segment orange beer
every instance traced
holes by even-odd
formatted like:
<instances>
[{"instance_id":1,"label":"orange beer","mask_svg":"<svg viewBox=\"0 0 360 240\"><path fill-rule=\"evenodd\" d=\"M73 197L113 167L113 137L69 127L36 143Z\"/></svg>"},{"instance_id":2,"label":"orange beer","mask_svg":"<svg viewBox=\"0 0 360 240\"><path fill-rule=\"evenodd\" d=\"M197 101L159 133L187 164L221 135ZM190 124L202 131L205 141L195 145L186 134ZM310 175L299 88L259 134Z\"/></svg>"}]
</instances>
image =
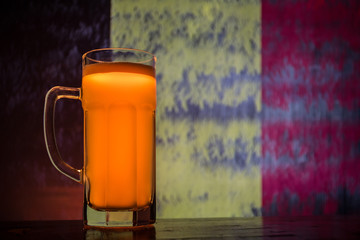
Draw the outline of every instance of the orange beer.
<instances>
[{"instance_id":1,"label":"orange beer","mask_svg":"<svg viewBox=\"0 0 360 240\"><path fill-rule=\"evenodd\" d=\"M141 64L120 62L122 63L100 63L85 65L83 69L82 90L82 105L84 110L85 152L84 178L87 182L86 197L88 205L98 210L144 209L153 201L155 174L155 123L156 91L155 68Z\"/></svg>"}]
</instances>

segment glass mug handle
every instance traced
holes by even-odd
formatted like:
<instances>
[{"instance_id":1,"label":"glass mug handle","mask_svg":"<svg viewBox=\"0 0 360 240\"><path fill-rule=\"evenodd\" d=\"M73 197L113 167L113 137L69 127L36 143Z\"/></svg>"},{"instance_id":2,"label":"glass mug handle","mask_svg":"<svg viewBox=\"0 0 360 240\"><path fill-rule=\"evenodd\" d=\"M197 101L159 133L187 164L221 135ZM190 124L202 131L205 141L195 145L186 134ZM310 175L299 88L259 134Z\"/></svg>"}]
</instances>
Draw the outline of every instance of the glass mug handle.
<instances>
[{"instance_id":1,"label":"glass mug handle","mask_svg":"<svg viewBox=\"0 0 360 240\"><path fill-rule=\"evenodd\" d=\"M79 183L82 183L82 169L76 169L65 162L63 160L60 154L56 143L54 123L55 112L55 108L57 100L64 98L80 100L80 88L65 87L59 86L55 86L48 91L45 98L44 115L44 134L47 151L51 161L55 168L59 171L66 176Z\"/></svg>"}]
</instances>

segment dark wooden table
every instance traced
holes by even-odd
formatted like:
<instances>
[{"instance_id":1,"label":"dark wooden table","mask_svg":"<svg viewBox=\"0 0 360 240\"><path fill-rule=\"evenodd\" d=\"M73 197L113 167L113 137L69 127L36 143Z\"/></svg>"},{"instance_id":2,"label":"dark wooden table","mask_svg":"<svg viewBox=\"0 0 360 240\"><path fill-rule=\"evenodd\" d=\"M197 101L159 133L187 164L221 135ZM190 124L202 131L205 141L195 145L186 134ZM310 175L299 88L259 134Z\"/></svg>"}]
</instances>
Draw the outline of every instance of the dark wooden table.
<instances>
[{"instance_id":1,"label":"dark wooden table","mask_svg":"<svg viewBox=\"0 0 360 240\"><path fill-rule=\"evenodd\" d=\"M116 231L111 230L83 229L82 221L45 221L23 222L5 222L1 223L1 234L0 239L207 239L211 238L246 239L360 239L360 216L346 216L326 217L323 216L319 217L268 217L246 218L222 218L200 219L159 219L155 225L150 227L120 230Z\"/></svg>"}]
</instances>

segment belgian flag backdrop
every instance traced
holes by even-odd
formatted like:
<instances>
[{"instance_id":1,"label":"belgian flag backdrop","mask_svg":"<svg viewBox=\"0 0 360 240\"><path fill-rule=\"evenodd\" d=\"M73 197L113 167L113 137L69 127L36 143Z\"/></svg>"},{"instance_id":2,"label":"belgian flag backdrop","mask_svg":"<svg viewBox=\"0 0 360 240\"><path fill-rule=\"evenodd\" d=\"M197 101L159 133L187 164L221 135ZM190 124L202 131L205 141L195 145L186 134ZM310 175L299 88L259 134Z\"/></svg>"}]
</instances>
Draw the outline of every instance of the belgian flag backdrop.
<instances>
[{"instance_id":1,"label":"belgian flag backdrop","mask_svg":"<svg viewBox=\"0 0 360 240\"><path fill-rule=\"evenodd\" d=\"M15 0L1 7L1 26L2 30L0 64L1 187L0 220L80 219L82 215L82 186L61 175L51 164L46 153L42 130L42 115L45 93L54 85L81 87L81 55L88 50L105 47L122 47L142 49L153 53L157 58L157 89L156 136L157 150L157 216L161 218L226 217L246 217L266 215L309 215L360 214L360 51L360 1L312 0L281 1L271 0L197 0L143 0L59 1L46 3ZM56 128L59 147L65 160L80 169L82 165L82 104L65 101L58 104Z\"/></svg>"}]
</instances>

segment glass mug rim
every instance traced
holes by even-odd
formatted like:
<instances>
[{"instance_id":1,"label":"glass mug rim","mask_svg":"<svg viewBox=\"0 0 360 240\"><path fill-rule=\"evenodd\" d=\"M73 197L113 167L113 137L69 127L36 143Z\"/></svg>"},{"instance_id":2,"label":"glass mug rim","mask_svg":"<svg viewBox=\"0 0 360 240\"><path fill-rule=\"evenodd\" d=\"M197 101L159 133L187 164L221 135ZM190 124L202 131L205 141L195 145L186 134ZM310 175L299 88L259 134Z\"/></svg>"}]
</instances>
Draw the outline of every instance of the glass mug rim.
<instances>
[{"instance_id":1,"label":"glass mug rim","mask_svg":"<svg viewBox=\"0 0 360 240\"><path fill-rule=\"evenodd\" d=\"M133 63L144 64L151 63L151 61L157 62L156 61L156 56L151 53L147 51L143 50L136 49L132 48L113 48L109 47L111 48L103 48L93 49L88 51L82 55L82 61L84 61L87 59L93 62L94 63L108 63L125 62L123 61L105 60L101 60L90 57L88 55L93 53L111 51L109 52L115 51L134 52L143 53L149 56L149 58L144 59L146 60L138 61L133 61L135 60L128 61ZM88 64L83 64L86 65Z\"/></svg>"}]
</instances>

